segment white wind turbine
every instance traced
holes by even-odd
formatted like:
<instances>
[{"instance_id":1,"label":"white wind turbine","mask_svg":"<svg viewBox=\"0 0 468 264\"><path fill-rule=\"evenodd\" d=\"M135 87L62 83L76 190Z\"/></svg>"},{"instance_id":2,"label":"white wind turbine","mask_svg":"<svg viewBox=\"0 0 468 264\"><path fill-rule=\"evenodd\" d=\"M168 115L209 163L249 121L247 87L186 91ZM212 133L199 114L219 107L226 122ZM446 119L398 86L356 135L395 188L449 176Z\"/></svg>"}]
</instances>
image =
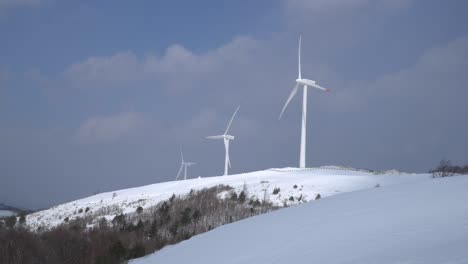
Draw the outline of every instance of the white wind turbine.
<instances>
[{"instance_id":1,"label":"white wind turbine","mask_svg":"<svg viewBox=\"0 0 468 264\"><path fill-rule=\"evenodd\" d=\"M298 78L296 79L296 83L279 116L280 120L286 108L296 93L300 85L303 85L303 102L302 117L301 138L300 153L300 157L299 168L306 168L306 132L307 110L307 90L308 86L310 86L324 91L329 92L330 90L317 85L315 81L307 79L302 78L301 73L301 35L299 39L298 60Z\"/></svg>"},{"instance_id":2,"label":"white wind turbine","mask_svg":"<svg viewBox=\"0 0 468 264\"><path fill-rule=\"evenodd\" d=\"M188 167L196 164L197 163L189 162L184 161L184 159L182 151L181 152L181 165L178 173L175 180L179 180L178 179L183 169L184 171L184 180L188 179L187 178L187 169Z\"/></svg>"},{"instance_id":3,"label":"white wind turbine","mask_svg":"<svg viewBox=\"0 0 468 264\"><path fill-rule=\"evenodd\" d=\"M227 134L233 120L240 107L241 106L238 106L233 115L230 121L224 134L223 135L209 136L205 138L210 139L223 139L225 148L225 163L224 174L225 176L228 175L228 166L231 167L231 165L229 155L229 146L230 140L234 140L235 137Z\"/></svg>"}]
</instances>

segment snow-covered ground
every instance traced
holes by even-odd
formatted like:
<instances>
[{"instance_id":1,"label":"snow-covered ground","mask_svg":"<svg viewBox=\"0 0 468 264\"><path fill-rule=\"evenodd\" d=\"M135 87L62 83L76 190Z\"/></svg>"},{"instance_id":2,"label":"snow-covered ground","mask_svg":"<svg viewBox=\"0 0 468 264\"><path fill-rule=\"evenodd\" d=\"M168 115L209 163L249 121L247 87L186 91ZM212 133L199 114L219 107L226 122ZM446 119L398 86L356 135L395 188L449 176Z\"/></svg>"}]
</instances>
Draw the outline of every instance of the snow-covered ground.
<instances>
[{"instance_id":1,"label":"snow-covered ground","mask_svg":"<svg viewBox=\"0 0 468 264\"><path fill-rule=\"evenodd\" d=\"M277 205L289 205L313 200L318 193L323 197L357 190L373 188L377 185L384 186L416 181L427 180L431 177L427 174L416 174L400 173L396 171L390 171L378 173L337 166L324 166L324 167L304 169L290 168L274 169L234 175L191 179L184 181L174 181L103 193L60 205L28 215L26 221L27 225L33 229L40 226L51 227L64 223L66 216L71 220L80 217L91 216L95 218L105 217L110 220L116 215L122 213L134 213L138 205L147 208L169 198L174 194L183 195L189 193L191 189L195 190L222 184L232 186L239 193L246 184L248 191L248 197L253 196L261 200L266 198ZM274 188L280 188L280 193L273 195L272 193ZM294 201L290 201L290 197L294 197ZM299 196L303 199L298 201Z\"/></svg>"},{"instance_id":2,"label":"snow-covered ground","mask_svg":"<svg viewBox=\"0 0 468 264\"><path fill-rule=\"evenodd\" d=\"M258 264L289 263L341 263L373 263L386 264L395 263L415 264L446 263L459 264L468 263L468 176L457 176L440 179L434 179L372 189L340 195L246 219L232 224L228 224L137 260L131 261L132 264L171 263L192 263L215 264L254 263ZM331 177L332 182L340 182L340 178ZM354 174L349 178L356 179ZM356 181L361 182L359 176Z\"/></svg>"},{"instance_id":3,"label":"snow-covered ground","mask_svg":"<svg viewBox=\"0 0 468 264\"><path fill-rule=\"evenodd\" d=\"M7 217L12 215L16 215L14 214L16 213L8 210L0 210L0 217Z\"/></svg>"}]
</instances>

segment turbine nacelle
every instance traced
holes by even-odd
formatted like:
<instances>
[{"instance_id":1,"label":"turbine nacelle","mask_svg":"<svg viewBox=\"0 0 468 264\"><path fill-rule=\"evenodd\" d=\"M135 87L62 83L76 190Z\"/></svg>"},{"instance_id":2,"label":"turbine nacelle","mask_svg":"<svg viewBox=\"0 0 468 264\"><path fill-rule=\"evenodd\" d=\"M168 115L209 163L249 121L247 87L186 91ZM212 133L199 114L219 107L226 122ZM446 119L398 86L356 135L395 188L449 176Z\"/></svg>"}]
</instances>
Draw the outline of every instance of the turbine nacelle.
<instances>
[{"instance_id":1,"label":"turbine nacelle","mask_svg":"<svg viewBox=\"0 0 468 264\"><path fill-rule=\"evenodd\" d=\"M324 91L329 92L330 90L320 86L316 83L316 81L308 79L298 79L300 78L296 79L296 85L304 85L316 88Z\"/></svg>"},{"instance_id":2,"label":"turbine nacelle","mask_svg":"<svg viewBox=\"0 0 468 264\"><path fill-rule=\"evenodd\" d=\"M316 82L312 80L306 79L296 79L296 83L300 83L299 84L311 86L311 85L316 84Z\"/></svg>"}]
</instances>

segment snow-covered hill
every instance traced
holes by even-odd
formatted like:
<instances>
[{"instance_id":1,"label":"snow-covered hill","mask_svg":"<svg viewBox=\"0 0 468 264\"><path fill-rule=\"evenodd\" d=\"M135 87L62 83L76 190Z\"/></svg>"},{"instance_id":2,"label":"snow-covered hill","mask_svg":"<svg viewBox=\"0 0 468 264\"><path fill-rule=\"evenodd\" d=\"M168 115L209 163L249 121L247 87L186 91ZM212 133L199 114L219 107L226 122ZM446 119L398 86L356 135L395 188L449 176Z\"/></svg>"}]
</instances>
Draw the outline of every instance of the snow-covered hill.
<instances>
[{"instance_id":1,"label":"snow-covered hill","mask_svg":"<svg viewBox=\"0 0 468 264\"><path fill-rule=\"evenodd\" d=\"M166 263L164 264L179 263L227 264L242 263L270 264L277 263L341 263L378 263L383 264L398 263L419 264L442 263L468 263L468 191L468 175L403 184L344 194L250 218L212 230L143 258L131 261L132 264Z\"/></svg>"},{"instance_id":2,"label":"snow-covered hill","mask_svg":"<svg viewBox=\"0 0 468 264\"><path fill-rule=\"evenodd\" d=\"M377 185L383 186L430 179L428 174L410 174L391 171L379 173L336 166L327 166L318 168L302 169L292 168L274 169L234 175L191 179L184 181L174 181L103 193L57 206L28 215L25 223L33 230L39 227L53 227L63 223L65 218L72 220L79 217L92 217L96 219L103 217L110 219L121 213L133 213L139 206L146 208L168 199L173 195L186 195L191 189L195 190L222 184L231 186L239 193L246 185L249 197L253 196L261 200L267 198L276 205L290 205L313 200L318 193L323 197L334 195L339 193L371 188ZM274 188L281 188L278 194L272 194Z\"/></svg>"}]
</instances>

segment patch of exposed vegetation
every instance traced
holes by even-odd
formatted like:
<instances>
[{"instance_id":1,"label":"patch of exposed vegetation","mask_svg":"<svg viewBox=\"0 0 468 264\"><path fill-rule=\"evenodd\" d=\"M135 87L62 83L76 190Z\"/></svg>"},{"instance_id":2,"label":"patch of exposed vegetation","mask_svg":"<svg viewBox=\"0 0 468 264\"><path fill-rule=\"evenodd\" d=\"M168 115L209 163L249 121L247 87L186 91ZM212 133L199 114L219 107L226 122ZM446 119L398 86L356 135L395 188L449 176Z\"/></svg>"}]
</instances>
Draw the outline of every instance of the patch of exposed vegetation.
<instances>
[{"instance_id":1,"label":"patch of exposed vegetation","mask_svg":"<svg viewBox=\"0 0 468 264\"><path fill-rule=\"evenodd\" d=\"M222 199L218 198L219 193L225 191L234 191L231 187L222 185L197 191L193 189L187 196L175 196L152 207L143 208L139 207L133 212L129 214L118 213L110 221L103 217L91 219L91 213L87 214L82 218L71 219L67 216L61 226L47 230L42 229L37 232L31 232L16 223L16 217L11 218L8 223L0 226L0 258L2 262L11 264L20 263L94 263L98 264L113 263L119 263L157 251L165 246L177 243L193 236L210 230L225 224L234 222L249 217L274 210L278 208L266 200L247 200L247 189L245 188L238 194Z\"/></svg>"},{"instance_id":2,"label":"patch of exposed vegetation","mask_svg":"<svg viewBox=\"0 0 468 264\"><path fill-rule=\"evenodd\" d=\"M435 178L443 177L447 177L451 176L458 175L468 174L468 164L462 167L463 166L452 165L451 161L443 159L436 168L429 171L433 176Z\"/></svg>"}]
</instances>

